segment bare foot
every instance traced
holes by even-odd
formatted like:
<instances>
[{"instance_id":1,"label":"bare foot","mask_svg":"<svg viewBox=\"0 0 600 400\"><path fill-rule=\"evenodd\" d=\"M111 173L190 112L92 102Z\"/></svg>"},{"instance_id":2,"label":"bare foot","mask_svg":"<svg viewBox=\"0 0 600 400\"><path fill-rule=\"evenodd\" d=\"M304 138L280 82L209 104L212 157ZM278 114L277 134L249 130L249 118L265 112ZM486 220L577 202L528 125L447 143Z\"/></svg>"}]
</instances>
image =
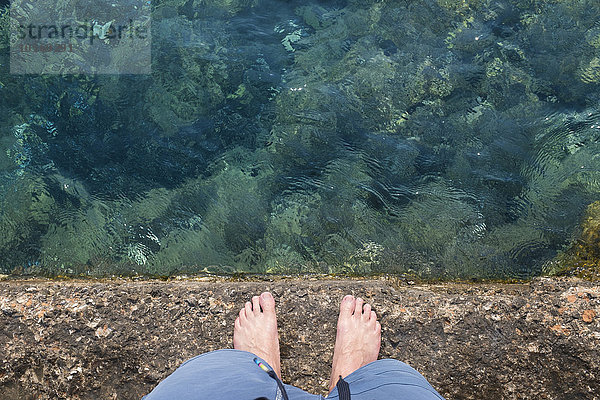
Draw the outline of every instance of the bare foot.
<instances>
[{"instance_id":1,"label":"bare foot","mask_svg":"<svg viewBox=\"0 0 600 400\"><path fill-rule=\"evenodd\" d=\"M377 320L376 313L371 310L370 304L364 304L363 299L348 295L341 301L340 312L337 325L337 332L333 358L332 370L329 387L330 393L335 387L340 376L345 377L364 365L377 360L380 348L381 338L381 325Z\"/></svg>"},{"instance_id":2,"label":"bare foot","mask_svg":"<svg viewBox=\"0 0 600 400\"><path fill-rule=\"evenodd\" d=\"M235 349L251 352L267 362L281 379L280 362L280 352L274 298L269 292L265 292L258 296L252 297L252 302L246 302L245 307L240 310L239 315L235 320L233 342Z\"/></svg>"}]
</instances>

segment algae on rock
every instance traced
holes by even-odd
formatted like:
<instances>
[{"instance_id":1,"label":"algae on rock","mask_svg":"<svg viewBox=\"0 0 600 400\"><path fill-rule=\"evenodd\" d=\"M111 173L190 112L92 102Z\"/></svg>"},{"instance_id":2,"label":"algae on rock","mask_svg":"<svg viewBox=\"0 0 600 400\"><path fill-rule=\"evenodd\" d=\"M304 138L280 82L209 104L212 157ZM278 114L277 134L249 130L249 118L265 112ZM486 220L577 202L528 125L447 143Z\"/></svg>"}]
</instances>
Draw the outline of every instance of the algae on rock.
<instances>
[{"instance_id":1,"label":"algae on rock","mask_svg":"<svg viewBox=\"0 0 600 400\"><path fill-rule=\"evenodd\" d=\"M586 213L582 221L579 235L572 245L568 249L561 253L550 263L546 267L546 273L553 274L575 276L586 279L593 280L600 280L600 202L594 202L588 206Z\"/></svg>"}]
</instances>

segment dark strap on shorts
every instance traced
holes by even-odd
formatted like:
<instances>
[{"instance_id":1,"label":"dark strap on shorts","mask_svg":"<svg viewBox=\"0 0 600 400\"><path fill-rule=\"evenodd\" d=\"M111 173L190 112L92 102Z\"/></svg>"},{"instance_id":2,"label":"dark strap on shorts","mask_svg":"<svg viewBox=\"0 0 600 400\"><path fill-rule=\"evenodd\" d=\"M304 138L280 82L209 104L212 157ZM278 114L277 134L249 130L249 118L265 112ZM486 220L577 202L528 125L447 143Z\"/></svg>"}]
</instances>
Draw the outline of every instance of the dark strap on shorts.
<instances>
[{"instance_id":1,"label":"dark strap on shorts","mask_svg":"<svg viewBox=\"0 0 600 400\"><path fill-rule=\"evenodd\" d=\"M272 369L268 369L268 367L263 364L264 363L259 362L257 358L254 358L254 362L262 368L269 376L275 380L278 386L278 388L280 392L283 397L283 400L289 400L289 398L283 384L277 375ZM254 399L257 400L261 400L264 398L257 398L259 399Z\"/></svg>"},{"instance_id":2,"label":"dark strap on shorts","mask_svg":"<svg viewBox=\"0 0 600 400\"><path fill-rule=\"evenodd\" d=\"M272 370L268 372L268 375L272 377L276 381L279 388L279 390L280 390L284 400L289 400L289 398L281 381L277 375L273 370Z\"/></svg>"},{"instance_id":3,"label":"dark strap on shorts","mask_svg":"<svg viewBox=\"0 0 600 400\"><path fill-rule=\"evenodd\" d=\"M336 385L338 391L339 399L340 400L351 400L351 396L350 392L349 385L346 381L344 381L341 375L340 375L339 379Z\"/></svg>"}]
</instances>

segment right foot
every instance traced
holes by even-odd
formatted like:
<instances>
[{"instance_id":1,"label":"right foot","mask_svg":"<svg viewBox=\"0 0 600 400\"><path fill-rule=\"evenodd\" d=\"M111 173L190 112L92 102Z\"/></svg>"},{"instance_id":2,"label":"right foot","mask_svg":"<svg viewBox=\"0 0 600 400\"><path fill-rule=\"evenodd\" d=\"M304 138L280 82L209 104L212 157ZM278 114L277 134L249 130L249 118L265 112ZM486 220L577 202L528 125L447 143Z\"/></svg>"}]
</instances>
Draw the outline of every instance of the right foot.
<instances>
[{"instance_id":1,"label":"right foot","mask_svg":"<svg viewBox=\"0 0 600 400\"><path fill-rule=\"evenodd\" d=\"M329 387L330 393L336 385L340 376L344 378L359 368L371 362L376 361L379 353L381 340L381 325L377 320L376 313L371 310L370 304L365 304L362 299L348 295L341 301L340 312L337 327L337 332L333 358L332 370Z\"/></svg>"}]
</instances>

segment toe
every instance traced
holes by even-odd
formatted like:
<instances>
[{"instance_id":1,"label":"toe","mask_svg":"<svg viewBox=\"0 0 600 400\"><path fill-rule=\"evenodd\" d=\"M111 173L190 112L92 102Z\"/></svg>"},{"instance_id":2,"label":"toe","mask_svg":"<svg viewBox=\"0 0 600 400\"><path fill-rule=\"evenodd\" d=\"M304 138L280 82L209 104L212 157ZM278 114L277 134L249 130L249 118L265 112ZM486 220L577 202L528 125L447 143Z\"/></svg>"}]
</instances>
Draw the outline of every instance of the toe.
<instances>
[{"instance_id":1,"label":"toe","mask_svg":"<svg viewBox=\"0 0 600 400\"><path fill-rule=\"evenodd\" d=\"M357 298L356 299L354 311L354 316L359 317L363 316L362 315L364 301L361 297Z\"/></svg>"},{"instance_id":2,"label":"toe","mask_svg":"<svg viewBox=\"0 0 600 400\"><path fill-rule=\"evenodd\" d=\"M370 319L371 315L371 305L367 303L363 307L362 319L365 321L367 321Z\"/></svg>"},{"instance_id":3,"label":"toe","mask_svg":"<svg viewBox=\"0 0 600 400\"><path fill-rule=\"evenodd\" d=\"M345 317L351 316L354 310L355 306L355 298L351 295L346 295L343 299L340 305L340 316Z\"/></svg>"},{"instance_id":4,"label":"toe","mask_svg":"<svg viewBox=\"0 0 600 400\"><path fill-rule=\"evenodd\" d=\"M275 311L275 301L271 293L267 292L265 292L261 294L259 301L261 307L264 312L268 312L270 313Z\"/></svg>"},{"instance_id":5,"label":"toe","mask_svg":"<svg viewBox=\"0 0 600 400\"><path fill-rule=\"evenodd\" d=\"M380 321L377 321L375 326L375 330L376 334L380 334L381 332L381 326L379 322Z\"/></svg>"},{"instance_id":6,"label":"toe","mask_svg":"<svg viewBox=\"0 0 600 400\"><path fill-rule=\"evenodd\" d=\"M259 297L257 296L253 296L252 299L252 307L253 311L255 314L259 314L261 312L260 307Z\"/></svg>"},{"instance_id":7,"label":"toe","mask_svg":"<svg viewBox=\"0 0 600 400\"><path fill-rule=\"evenodd\" d=\"M375 311L371 311L370 316L370 321L375 321L377 320L377 316Z\"/></svg>"},{"instance_id":8,"label":"toe","mask_svg":"<svg viewBox=\"0 0 600 400\"><path fill-rule=\"evenodd\" d=\"M241 327L240 317L236 318L236 319L234 323L234 328L236 329L240 329Z\"/></svg>"},{"instance_id":9,"label":"toe","mask_svg":"<svg viewBox=\"0 0 600 400\"><path fill-rule=\"evenodd\" d=\"M245 314L246 318L247 318L253 315L252 307L252 303L248 302L246 302L245 305Z\"/></svg>"},{"instance_id":10,"label":"toe","mask_svg":"<svg viewBox=\"0 0 600 400\"><path fill-rule=\"evenodd\" d=\"M239 318L238 316L240 323L241 323L246 320L246 308L242 308L239 313Z\"/></svg>"}]
</instances>

